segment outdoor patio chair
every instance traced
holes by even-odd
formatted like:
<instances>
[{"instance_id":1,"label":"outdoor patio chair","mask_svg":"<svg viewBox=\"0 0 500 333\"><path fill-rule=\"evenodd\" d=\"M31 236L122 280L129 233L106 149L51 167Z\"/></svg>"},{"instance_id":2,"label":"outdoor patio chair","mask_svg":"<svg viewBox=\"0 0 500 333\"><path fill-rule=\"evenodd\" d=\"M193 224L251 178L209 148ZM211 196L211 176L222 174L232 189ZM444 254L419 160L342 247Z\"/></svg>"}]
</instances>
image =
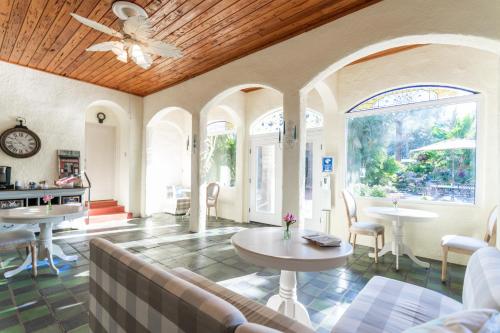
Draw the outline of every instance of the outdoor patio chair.
<instances>
[{"instance_id":1,"label":"outdoor patio chair","mask_svg":"<svg viewBox=\"0 0 500 333\"><path fill-rule=\"evenodd\" d=\"M442 264L442 269L441 280L445 283L447 274L447 260L448 252L453 252L463 254L470 255L481 248L488 247L490 242L492 242L495 234L496 234L497 214L498 206L495 206L492 210L489 215L486 234L483 240L471 237L456 235L446 235L441 239L442 253L443 257Z\"/></svg>"},{"instance_id":2,"label":"outdoor patio chair","mask_svg":"<svg viewBox=\"0 0 500 333\"><path fill-rule=\"evenodd\" d=\"M371 222L358 221L357 211L357 207L355 199L353 195L347 190L343 190L342 193L346 209L348 221L349 231L349 244L351 241L351 233L354 237L352 244L354 249L356 242L356 238L357 234L370 236L374 237L374 255L375 263L378 263L378 237L381 236L382 246L383 247L385 242L384 237L384 226L380 224Z\"/></svg>"}]
</instances>

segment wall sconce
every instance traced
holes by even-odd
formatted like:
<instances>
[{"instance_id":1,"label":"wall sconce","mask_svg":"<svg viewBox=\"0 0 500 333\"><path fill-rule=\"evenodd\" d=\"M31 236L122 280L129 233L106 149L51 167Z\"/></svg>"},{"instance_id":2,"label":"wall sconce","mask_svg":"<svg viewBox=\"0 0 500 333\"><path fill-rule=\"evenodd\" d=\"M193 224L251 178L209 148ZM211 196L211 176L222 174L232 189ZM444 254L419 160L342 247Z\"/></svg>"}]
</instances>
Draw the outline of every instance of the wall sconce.
<instances>
[{"instance_id":1,"label":"wall sconce","mask_svg":"<svg viewBox=\"0 0 500 333\"><path fill-rule=\"evenodd\" d=\"M194 153L197 147L197 138L196 134L193 135L192 144L192 150Z\"/></svg>"},{"instance_id":2,"label":"wall sconce","mask_svg":"<svg viewBox=\"0 0 500 333\"><path fill-rule=\"evenodd\" d=\"M297 140L297 127L294 123L293 121L283 122L283 132L284 142L285 142L287 146L292 147L294 146ZM288 134L286 128L288 127L289 129ZM280 137L280 143L281 141L281 135Z\"/></svg>"},{"instance_id":3,"label":"wall sconce","mask_svg":"<svg viewBox=\"0 0 500 333\"><path fill-rule=\"evenodd\" d=\"M189 151L190 143L190 137L189 136L187 137L186 150Z\"/></svg>"}]
</instances>

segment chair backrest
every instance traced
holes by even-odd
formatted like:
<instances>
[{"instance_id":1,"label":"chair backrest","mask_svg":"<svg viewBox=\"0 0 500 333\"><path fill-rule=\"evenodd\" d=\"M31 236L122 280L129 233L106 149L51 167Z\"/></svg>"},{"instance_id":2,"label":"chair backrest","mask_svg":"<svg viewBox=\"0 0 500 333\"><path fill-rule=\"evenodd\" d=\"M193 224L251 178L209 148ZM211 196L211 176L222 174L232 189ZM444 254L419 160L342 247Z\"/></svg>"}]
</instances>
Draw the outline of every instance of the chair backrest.
<instances>
[{"instance_id":1,"label":"chair backrest","mask_svg":"<svg viewBox=\"0 0 500 333\"><path fill-rule=\"evenodd\" d=\"M214 203L217 201L220 189L220 187L218 183L209 183L207 186L207 203L209 202Z\"/></svg>"},{"instance_id":2,"label":"chair backrest","mask_svg":"<svg viewBox=\"0 0 500 333\"><path fill-rule=\"evenodd\" d=\"M357 209L356 202L354 197L349 191L344 189L342 192L342 195L344 200L348 221L349 228L353 223L357 222Z\"/></svg>"},{"instance_id":3,"label":"chair backrest","mask_svg":"<svg viewBox=\"0 0 500 333\"><path fill-rule=\"evenodd\" d=\"M477 250L471 257L467 265L464 280L462 300L463 300L464 309L477 309L486 308L500 310L500 251L494 247L487 247Z\"/></svg>"},{"instance_id":4,"label":"chair backrest","mask_svg":"<svg viewBox=\"0 0 500 333\"><path fill-rule=\"evenodd\" d=\"M224 300L176 276L147 263L131 253L103 239L95 238L90 241L90 281L89 320L91 332L149 332L153 333L168 332L182 332L233 333L238 326L247 322L242 313L232 305Z\"/></svg>"},{"instance_id":5,"label":"chair backrest","mask_svg":"<svg viewBox=\"0 0 500 333\"><path fill-rule=\"evenodd\" d=\"M494 207L490 213L488 220L487 232L486 233L485 238L484 240L489 243L491 239L493 239L496 232L497 223L498 219L498 205Z\"/></svg>"}]
</instances>

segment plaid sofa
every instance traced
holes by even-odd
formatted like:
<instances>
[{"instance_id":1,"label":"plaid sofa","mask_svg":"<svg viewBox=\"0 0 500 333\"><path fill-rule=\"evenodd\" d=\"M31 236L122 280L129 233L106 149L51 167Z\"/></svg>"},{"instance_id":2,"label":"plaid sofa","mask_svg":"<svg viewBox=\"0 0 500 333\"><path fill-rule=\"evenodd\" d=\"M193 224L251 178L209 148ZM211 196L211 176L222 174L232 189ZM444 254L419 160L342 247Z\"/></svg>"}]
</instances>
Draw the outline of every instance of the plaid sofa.
<instances>
[{"instance_id":1,"label":"plaid sofa","mask_svg":"<svg viewBox=\"0 0 500 333\"><path fill-rule=\"evenodd\" d=\"M488 247L477 251L472 255L467 266L464 280L463 299L463 304L456 301L446 296L422 287L378 276L372 278L356 297L352 303L333 328L332 333L368 333L377 332L398 333L412 327L446 315L466 309L477 309L486 308L500 310L500 251L492 247Z\"/></svg>"},{"instance_id":2,"label":"plaid sofa","mask_svg":"<svg viewBox=\"0 0 500 333\"><path fill-rule=\"evenodd\" d=\"M96 333L107 332L123 332L212 333L275 333L280 332L299 333L309 333L313 331L289 318L257 303L237 297L230 291L222 287L216 288L216 284L197 275L181 269L168 272L151 265L136 256L104 239L97 238L90 240L90 279L89 324L91 331Z\"/></svg>"}]
</instances>

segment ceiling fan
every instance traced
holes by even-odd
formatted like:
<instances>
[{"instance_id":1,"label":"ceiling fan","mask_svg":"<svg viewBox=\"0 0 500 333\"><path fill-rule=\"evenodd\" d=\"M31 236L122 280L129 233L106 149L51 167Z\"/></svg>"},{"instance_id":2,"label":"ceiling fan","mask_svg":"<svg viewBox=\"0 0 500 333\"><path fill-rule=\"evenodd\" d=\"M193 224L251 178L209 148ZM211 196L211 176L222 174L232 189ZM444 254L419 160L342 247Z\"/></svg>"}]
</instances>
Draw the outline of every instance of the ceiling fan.
<instances>
[{"instance_id":1,"label":"ceiling fan","mask_svg":"<svg viewBox=\"0 0 500 333\"><path fill-rule=\"evenodd\" d=\"M152 55L157 55L163 57L169 57L178 58L182 56L182 52L178 48L171 44L158 40L152 39L152 26L144 9L137 5L126 1L118 1L113 4L113 11L123 22L121 30L117 31L104 25L71 12L72 17L85 25L108 35L118 38L119 40L115 41L111 41L95 44L86 49L88 51L111 51L116 54L118 60L126 63L130 57L138 66L144 69L148 69L153 62Z\"/></svg>"}]
</instances>

